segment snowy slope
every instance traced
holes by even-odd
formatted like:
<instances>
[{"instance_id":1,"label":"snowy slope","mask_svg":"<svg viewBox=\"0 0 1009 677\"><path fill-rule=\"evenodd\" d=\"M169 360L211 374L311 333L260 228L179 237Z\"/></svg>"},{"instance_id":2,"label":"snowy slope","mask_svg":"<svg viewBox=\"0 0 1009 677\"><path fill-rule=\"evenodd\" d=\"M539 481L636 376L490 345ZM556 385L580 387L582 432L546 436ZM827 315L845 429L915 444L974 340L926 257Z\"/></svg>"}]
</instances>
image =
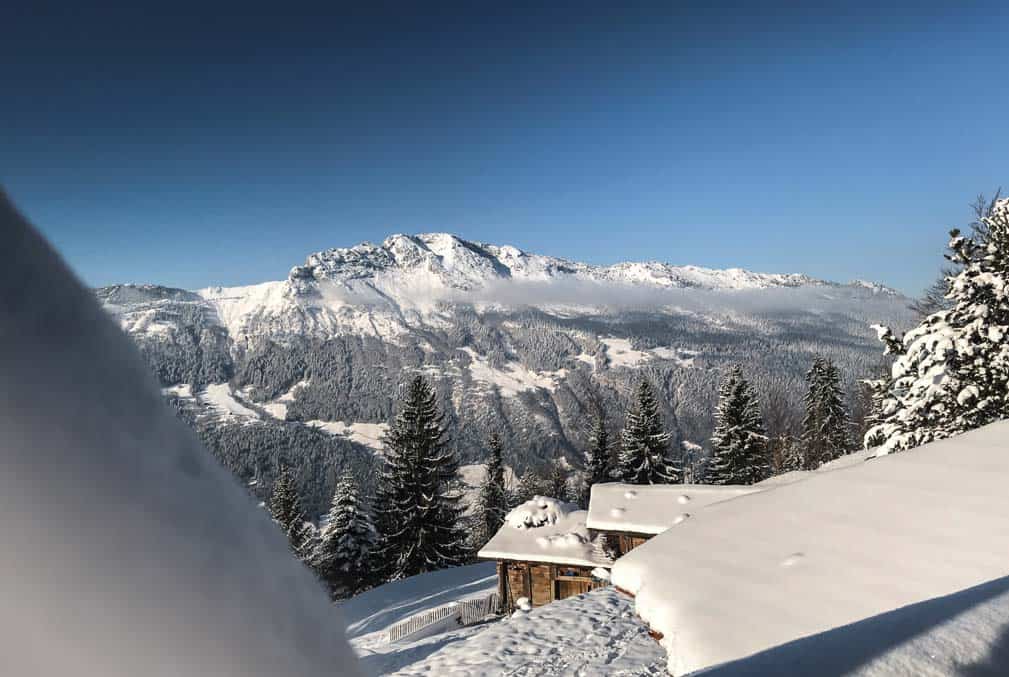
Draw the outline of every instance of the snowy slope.
<instances>
[{"instance_id":1,"label":"snowy slope","mask_svg":"<svg viewBox=\"0 0 1009 677\"><path fill-rule=\"evenodd\" d=\"M861 620L881 634L872 645L900 652L911 637L902 628L909 624L926 633L964 611L1006 588L1000 584L949 602L928 602L1009 576L1009 421L907 452L813 473L757 493L713 505L618 560L613 571L613 583L635 594L637 611L655 629L663 634L671 671L677 675L739 659L805 637L831 632ZM937 636L921 640L943 655L904 653L904 658L930 665L949 665L959 660L980 661L993 644L973 639L966 645ZM977 613L1003 618L1009 611L1004 605ZM846 648L850 655L868 650L854 640ZM897 609L921 604L923 617ZM853 638L868 630L855 628Z\"/></svg>"},{"instance_id":2,"label":"snowy slope","mask_svg":"<svg viewBox=\"0 0 1009 677\"><path fill-rule=\"evenodd\" d=\"M336 445L351 452L354 473L367 478L381 450L380 432L395 414L398 388L420 373L435 385L461 465L481 464L490 432L501 433L507 463L519 472L556 461L576 466L588 442L586 422L597 405L610 412L614 435L635 380L647 372L667 410L662 413L676 440L709 440L720 373L729 363L744 362L754 386L797 408L812 354L831 354L848 382L868 375L881 350L869 326L876 321L902 327L907 299L862 285L837 285L798 275L767 275L737 270L719 271L654 263L595 266L520 251L512 246L472 243L447 234L389 237L385 242L313 253L284 280L242 287L215 287L195 292L152 286L120 285L95 292L137 344L163 387L190 394L177 401L210 449L244 479L269 487L274 477L277 438L310 441L291 450L286 461L299 470L300 490L311 513L328 509L333 474L318 467L320 458L343 472L342 456L329 453ZM308 426L331 435L331 440L316 443L295 429Z\"/></svg>"},{"instance_id":3,"label":"snowy slope","mask_svg":"<svg viewBox=\"0 0 1009 677\"><path fill-rule=\"evenodd\" d=\"M647 629L634 615L631 602L611 588L602 588L589 593L559 601L491 624L481 632L455 642L447 642L428 656L403 667L393 674L404 676L453 677L511 676L518 677L608 677L620 675L626 677L665 674L665 653L647 633Z\"/></svg>"},{"instance_id":4,"label":"snowy slope","mask_svg":"<svg viewBox=\"0 0 1009 677\"><path fill-rule=\"evenodd\" d=\"M242 675L246 677L315 677L359 674L337 613L312 575L293 557L281 532L168 408L138 351L36 232L24 223L0 194L0 293L0 352L15 359L0 360L0 450L4 471L0 473L0 630L3 636L0 674L21 677L176 677L180 675Z\"/></svg>"},{"instance_id":5,"label":"snowy slope","mask_svg":"<svg viewBox=\"0 0 1009 677\"><path fill-rule=\"evenodd\" d=\"M601 589L506 618L466 627L440 628L441 632L412 641L389 643L386 632L390 627L411 617L456 601L482 597L496 590L497 582L493 563L488 563L425 574L381 586L340 604L348 623L348 636L365 669L380 675L476 676L505 675L550 676L657 675L665 673L665 654L633 612L631 601L611 589Z\"/></svg>"}]
</instances>

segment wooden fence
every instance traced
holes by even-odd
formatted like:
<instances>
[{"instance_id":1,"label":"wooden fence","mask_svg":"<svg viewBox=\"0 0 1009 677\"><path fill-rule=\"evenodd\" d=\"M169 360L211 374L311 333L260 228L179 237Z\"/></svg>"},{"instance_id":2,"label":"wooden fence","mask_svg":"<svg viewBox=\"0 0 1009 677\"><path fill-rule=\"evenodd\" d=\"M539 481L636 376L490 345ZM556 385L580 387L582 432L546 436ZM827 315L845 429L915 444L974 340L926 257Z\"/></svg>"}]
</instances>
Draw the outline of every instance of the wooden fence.
<instances>
[{"instance_id":1,"label":"wooden fence","mask_svg":"<svg viewBox=\"0 0 1009 677\"><path fill-rule=\"evenodd\" d=\"M496 592L482 598L452 603L417 614L389 628L388 633L388 639L390 643L399 641L421 633L440 623L450 627L461 627L478 623L497 613L498 603L498 596Z\"/></svg>"}]
</instances>

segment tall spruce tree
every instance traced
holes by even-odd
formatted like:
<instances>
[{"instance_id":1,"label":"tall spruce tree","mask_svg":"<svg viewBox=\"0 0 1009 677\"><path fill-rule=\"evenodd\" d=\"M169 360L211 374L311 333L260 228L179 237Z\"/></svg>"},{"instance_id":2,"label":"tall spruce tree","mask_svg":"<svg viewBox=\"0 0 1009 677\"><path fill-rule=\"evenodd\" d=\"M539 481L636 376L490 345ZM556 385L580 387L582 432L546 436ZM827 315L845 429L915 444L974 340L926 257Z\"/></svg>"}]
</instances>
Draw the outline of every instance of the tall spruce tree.
<instances>
[{"instance_id":1,"label":"tall spruce tree","mask_svg":"<svg viewBox=\"0 0 1009 677\"><path fill-rule=\"evenodd\" d=\"M672 459L670 445L671 436L664 428L657 401L647 380L642 379L638 386L634 403L627 412L621 438L621 446L616 473L622 481L633 484L682 483L681 470Z\"/></svg>"},{"instance_id":2,"label":"tall spruce tree","mask_svg":"<svg viewBox=\"0 0 1009 677\"><path fill-rule=\"evenodd\" d=\"M808 390L804 400L806 412L802 424L803 469L812 470L851 451L850 422L838 371L831 360L817 356L807 375Z\"/></svg>"},{"instance_id":3,"label":"tall spruce tree","mask_svg":"<svg viewBox=\"0 0 1009 677\"><path fill-rule=\"evenodd\" d=\"M368 511L359 498L357 482L351 473L347 472L342 476L335 489L328 518L320 532L318 541L311 558L311 564L319 576L327 585L335 598L347 597L367 588L374 580L374 559L378 536Z\"/></svg>"},{"instance_id":4,"label":"tall spruce tree","mask_svg":"<svg viewBox=\"0 0 1009 677\"><path fill-rule=\"evenodd\" d=\"M376 505L376 520L380 535L380 554L387 579L395 580L460 564L466 559L466 541L460 522L462 512L459 493L454 487L458 465L454 454L446 442L442 416L438 410L434 390L418 375L408 385L399 413L385 436L384 464L379 477Z\"/></svg>"},{"instance_id":5,"label":"tall spruce tree","mask_svg":"<svg viewBox=\"0 0 1009 677\"><path fill-rule=\"evenodd\" d=\"M287 537L292 550L298 557L303 557L307 554L304 550L310 536L310 526L306 524L306 518L301 506L300 500L289 468L286 464L281 464L278 476L274 483L269 508L271 515Z\"/></svg>"},{"instance_id":6,"label":"tall spruce tree","mask_svg":"<svg viewBox=\"0 0 1009 677\"><path fill-rule=\"evenodd\" d=\"M963 236L958 230L951 231L948 257L958 271L947 279L947 299L952 307L927 315L918 326L899 339L888 327L876 327L889 355L896 356L890 376L875 383L880 402L875 425L866 433L865 444L879 444L879 454L907 449L1009 417L1009 317L1009 199L1000 198L991 205L970 237Z\"/></svg>"},{"instance_id":7,"label":"tall spruce tree","mask_svg":"<svg viewBox=\"0 0 1009 677\"><path fill-rule=\"evenodd\" d=\"M487 542L497 531L503 523L508 510L508 498L505 482L501 442L498 433L492 433L488 443L489 454L485 469L485 476L480 487L478 499L478 509L479 529L478 540L481 546Z\"/></svg>"},{"instance_id":8,"label":"tall spruce tree","mask_svg":"<svg viewBox=\"0 0 1009 677\"><path fill-rule=\"evenodd\" d=\"M769 477L771 470L765 429L758 399L750 384L744 377L741 366L734 366L726 375L720 387L719 400L715 415L716 422L712 440L713 458L708 470L707 479L711 484L753 484Z\"/></svg>"}]
</instances>

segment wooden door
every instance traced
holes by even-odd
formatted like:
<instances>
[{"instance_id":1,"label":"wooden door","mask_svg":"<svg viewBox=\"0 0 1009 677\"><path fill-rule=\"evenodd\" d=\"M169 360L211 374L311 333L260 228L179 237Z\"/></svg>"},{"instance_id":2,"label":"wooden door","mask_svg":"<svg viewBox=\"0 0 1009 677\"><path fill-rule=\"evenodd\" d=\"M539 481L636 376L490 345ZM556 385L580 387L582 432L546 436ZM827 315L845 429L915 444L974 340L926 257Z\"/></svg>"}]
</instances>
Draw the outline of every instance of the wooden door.
<instances>
[{"instance_id":1,"label":"wooden door","mask_svg":"<svg viewBox=\"0 0 1009 677\"><path fill-rule=\"evenodd\" d=\"M552 573L550 565L534 565L530 567L532 590L531 601L534 607L550 603L553 598L552 594L553 590L551 583L552 579Z\"/></svg>"}]
</instances>

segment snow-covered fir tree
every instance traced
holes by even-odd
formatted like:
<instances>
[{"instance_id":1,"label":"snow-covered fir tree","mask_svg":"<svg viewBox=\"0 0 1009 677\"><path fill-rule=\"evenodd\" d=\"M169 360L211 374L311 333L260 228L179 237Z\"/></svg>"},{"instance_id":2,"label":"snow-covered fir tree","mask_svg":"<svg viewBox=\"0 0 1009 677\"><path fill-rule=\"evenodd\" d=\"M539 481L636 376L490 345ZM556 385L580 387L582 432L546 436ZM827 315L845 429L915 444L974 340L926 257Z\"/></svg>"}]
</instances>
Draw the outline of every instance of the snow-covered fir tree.
<instances>
[{"instance_id":1,"label":"snow-covered fir tree","mask_svg":"<svg viewBox=\"0 0 1009 677\"><path fill-rule=\"evenodd\" d=\"M744 376L740 366L734 366L727 373L720 387L719 400L715 415L715 427L712 439L712 461L708 469L707 481L713 484L752 484L767 478L771 470L764 424L757 396Z\"/></svg>"},{"instance_id":2,"label":"snow-covered fir tree","mask_svg":"<svg viewBox=\"0 0 1009 677\"><path fill-rule=\"evenodd\" d=\"M502 446L498 433L491 433L488 445L489 454L485 467L485 475L479 490L478 501L478 541L480 546L486 543L497 531L503 523L505 516L508 511L508 500L502 456Z\"/></svg>"},{"instance_id":3,"label":"snow-covered fir tree","mask_svg":"<svg viewBox=\"0 0 1009 677\"><path fill-rule=\"evenodd\" d=\"M627 413L621 437L621 447L615 472L618 479L632 484L682 483L681 470L673 460L670 447L671 436L664 428L657 401L647 380L642 379L637 389L635 400Z\"/></svg>"},{"instance_id":4,"label":"snow-covered fir tree","mask_svg":"<svg viewBox=\"0 0 1009 677\"><path fill-rule=\"evenodd\" d=\"M850 436L850 423L839 373L833 362L826 358L816 357L807 375L808 390L804 400L805 414L803 419L801 440L803 460L802 469L812 470L827 462L850 452L852 447Z\"/></svg>"},{"instance_id":5,"label":"snow-covered fir tree","mask_svg":"<svg viewBox=\"0 0 1009 677\"><path fill-rule=\"evenodd\" d=\"M296 488L289 468L286 464L282 464L273 486L269 507L271 515L287 537L292 549L299 557L307 556L306 547L310 547L311 525L307 523Z\"/></svg>"},{"instance_id":6,"label":"snow-covered fir tree","mask_svg":"<svg viewBox=\"0 0 1009 677\"><path fill-rule=\"evenodd\" d=\"M321 579L326 583L334 597L341 598L352 595L368 587L374 580L374 559L378 536L368 511L360 500L357 482L351 473L347 472L341 478L336 487L328 515L318 537L310 562Z\"/></svg>"},{"instance_id":7,"label":"snow-covered fir tree","mask_svg":"<svg viewBox=\"0 0 1009 677\"><path fill-rule=\"evenodd\" d=\"M466 558L466 539L460 523L462 512L459 493L454 486L458 465L454 454L446 442L442 416L438 409L434 391L421 376L417 376L408 385L400 410L385 437L384 463L380 473L375 505L376 525L380 534L380 558L389 581L461 564Z\"/></svg>"},{"instance_id":8,"label":"snow-covered fir tree","mask_svg":"<svg viewBox=\"0 0 1009 677\"><path fill-rule=\"evenodd\" d=\"M947 297L952 307L928 315L918 326L899 339L888 327L876 327L888 353L896 356L890 378L875 382L880 394L878 421L865 435L866 445L878 443L881 454L907 449L978 427L1009 416L1009 199L1002 198L993 203L972 236L966 237L956 230L951 231L948 257L959 271L947 278Z\"/></svg>"}]
</instances>

